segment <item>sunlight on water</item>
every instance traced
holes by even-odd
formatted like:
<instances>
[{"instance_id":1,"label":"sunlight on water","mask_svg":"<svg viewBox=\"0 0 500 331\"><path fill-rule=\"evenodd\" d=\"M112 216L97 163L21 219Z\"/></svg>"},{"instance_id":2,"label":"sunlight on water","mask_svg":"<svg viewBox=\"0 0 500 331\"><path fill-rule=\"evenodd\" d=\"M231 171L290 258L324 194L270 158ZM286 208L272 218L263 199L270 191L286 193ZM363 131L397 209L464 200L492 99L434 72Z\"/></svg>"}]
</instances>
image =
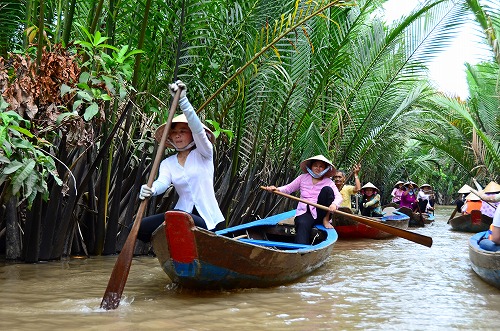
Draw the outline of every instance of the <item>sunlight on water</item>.
<instances>
[{"instance_id":1,"label":"sunlight on water","mask_svg":"<svg viewBox=\"0 0 500 331\"><path fill-rule=\"evenodd\" d=\"M3 264L0 268L0 330L66 330L71 329L94 330L133 330L156 329L211 330L235 328L239 331L260 329L283 330L491 330L490 318L500 313L500 291L488 285L476 276L470 267L467 241L472 234L450 231L447 220L452 211L451 207L439 207L436 222L423 228L410 230L432 237L434 241L431 249L400 238L377 240L339 241L327 263L317 271L295 283L273 288L226 291L194 291L173 286L154 257L138 257L134 259L120 305L117 310L105 311L99 307L117 257L101 257L35 264Z\"/></svg>"}]
</instances>

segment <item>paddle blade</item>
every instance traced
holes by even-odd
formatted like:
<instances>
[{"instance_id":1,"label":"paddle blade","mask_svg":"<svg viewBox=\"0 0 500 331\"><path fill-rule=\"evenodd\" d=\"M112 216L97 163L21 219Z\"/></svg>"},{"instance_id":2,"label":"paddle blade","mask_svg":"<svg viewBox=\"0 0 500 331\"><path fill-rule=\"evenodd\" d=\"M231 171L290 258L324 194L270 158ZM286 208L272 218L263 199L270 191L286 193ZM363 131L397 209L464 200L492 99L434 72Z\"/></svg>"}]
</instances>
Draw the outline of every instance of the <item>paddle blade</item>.
<instances>
[{"instance_id":1,"label":"paddle blade","mask_svg":"<svg viewBox=\"0 0 500 331\"><path fill-rule=\"evenodd\" d=\"M144 200L141 204L132 228L122 249L116 261L105 292L100 307L106 310L116 309L119 305L121 298L128 276L132 262L133 254L135 248L135 244L142 217L146 204Z\"/></svg>"}]
</instances>

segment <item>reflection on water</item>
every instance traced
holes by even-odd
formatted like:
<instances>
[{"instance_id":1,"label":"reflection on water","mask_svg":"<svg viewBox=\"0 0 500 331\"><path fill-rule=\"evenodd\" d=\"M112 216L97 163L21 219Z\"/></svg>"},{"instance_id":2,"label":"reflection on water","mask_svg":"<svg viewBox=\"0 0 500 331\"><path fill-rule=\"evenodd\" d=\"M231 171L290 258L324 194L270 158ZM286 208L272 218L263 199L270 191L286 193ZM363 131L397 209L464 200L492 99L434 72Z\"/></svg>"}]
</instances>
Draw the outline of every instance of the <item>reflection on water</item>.
<instances>
[{"instance_id":1,"label":"reflection on water","mask_svg":"<svg viewBox=\"0 0 500 331\"><path fill-rule=\"evenodd\" d=\"M154 257L139 257L134 259L120 307L113 311L105 311L98 308L117 257L102 257L36 264L5 264L0 267L0 330L60 330L75 329L98 330L176 329L191 330L226 330L231 326L239 331L260 329L279 330L427 330L495 330L494 322L500 311L500 291L480 280L470 268L468 253L468 238L473 234L452 232L446 222L452 211L452 207L440 207L436 213L436 222L423 228L410 230L432 237L434 242L431 249L400 238L381 240L338 241L328 262L313 274L289 285L265 289L251 289L217 292L203 292L180 289L172 285Z\"/></svg>"}]
</instances>

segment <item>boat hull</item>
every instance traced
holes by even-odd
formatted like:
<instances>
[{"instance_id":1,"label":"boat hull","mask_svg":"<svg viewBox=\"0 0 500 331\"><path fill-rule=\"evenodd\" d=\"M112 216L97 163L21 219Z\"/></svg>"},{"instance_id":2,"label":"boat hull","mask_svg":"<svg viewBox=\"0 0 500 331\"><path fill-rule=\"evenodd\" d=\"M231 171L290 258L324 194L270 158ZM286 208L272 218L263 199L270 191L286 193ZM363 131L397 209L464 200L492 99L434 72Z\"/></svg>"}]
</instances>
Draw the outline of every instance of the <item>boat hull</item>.
<instances>
[{"instance_id":1,"label":"boat hull","mask_svg":"<svg viewBox=\"0 0 500 331\"><path fill-rule=\"evenodd\" d=\"M496 287L500 289L500 252L494 252L485 250L480 247L477 242L483 235L484 237L485 232L479 232L471 237L469 241L469 257L471 262L471 266L475 273L482 279L489 284Z\"/></svg>"},{"instance_id":2,"label":"boat hull","mask_svg":"<svg viewBox=\"0 0 500 331\"><path fill-rule=\"evenodd\" d=\"M339 217L334 216L334 227L337 232L340 239L358 239L362 238L375 239L385 239L394 237L394 235L358 222L351 219L345 216ZM400 228L406 230L409 226L409 221L410 219L407 215L395 214L393 215L385 216L380 219L372 218L372 219L394 227Z\"/></svg>"},{"instance_id":3,"label":"boat hull","mask_svg":"<svg viewBox=\"0 0 500 331\"><path fill-rule=\"evenodd\" d=\"M461 215L454 218L449 221L452 230L456 231L465 232L476 233L480 232L487 231L492 223L492 218L483 214L479 217L473 217L469 214Z\"/></svg>"},{"instance_id":4,"label":"boat hull","mask_svg":"<svg viewBox=\"0 0 500 331\"><path fill-rule=\"evenodd\" d=\"M277 223L294 215L295 210L269 218L214 232L209 231L196 227L188 214L182 212L170 211L165 214L165 221L153 234L153 247L162 268L172 281L184 287L207 289L223 289L277 286L294 281L312 272L323 265L330 255L338 234L332 229L327 230L320 226L315 230L322 241L312 245L301 245L293 243L295 231L293 225ZM286 241L276 240L285 237ZM273 237L269 241L266 236Z\"/></svg>"},{"instance_id":5,"label":"boat hull","mask_svg":"<svg viewBox=\"0 0 500 331\"><path fill-rule=\"evenodd\" d=\"M405 207L401 207L397 210L409 216L410 218L409 226L412 227L422 227L426 225L426 224L430 224L434 222L435 218L436 217L432 214L426 213L425 212L421 214L417 212L413 212L410 208Z\"/></svg>"}]
</instances>

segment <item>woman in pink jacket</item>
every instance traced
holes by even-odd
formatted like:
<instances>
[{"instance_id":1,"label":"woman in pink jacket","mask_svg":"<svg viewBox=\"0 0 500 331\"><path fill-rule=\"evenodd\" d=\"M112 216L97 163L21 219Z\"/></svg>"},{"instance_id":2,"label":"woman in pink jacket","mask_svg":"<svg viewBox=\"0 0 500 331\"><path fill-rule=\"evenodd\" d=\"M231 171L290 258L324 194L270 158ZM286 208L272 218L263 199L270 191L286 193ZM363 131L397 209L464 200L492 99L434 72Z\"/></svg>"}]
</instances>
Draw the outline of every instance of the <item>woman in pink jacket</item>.
<instances>
[{"instance_id":1,"label":"woman in pink jacket","mask_svg":"<svg viewBox=\"0 0 500 331\"><path fill-rule=\"evenodd\" d=\"M417 196L415 191L416 185L416 184L412 182L408 182L404 184L405 191L403 193L401 197L400 203L400 207L405 207L409 208L413 211L416 207Z\"/></svg>"},{"instance_id":2,"label":"woman in pink jacket","mask_svg":"<svg viewBox=\"0 0 500 331\"><path fill-rule=\"evenodd\" d=\"M269 186L264 188L270 192L276 190L288 194L300 190L300 198L321 205L328 206L329 211L322 210L301 202L298 203L295 217L296 239L296 243L307 244L311 243L310 236L313 225L317 224L321 224L327 228L334 228L330 223L330 216L341 204L342 198L335 184L330 178L336 171L333 165L327 158L322 155L317 155L301 162L300 167L303 173L290 183L281 187Z\"/></svg>"}]
</instances>

